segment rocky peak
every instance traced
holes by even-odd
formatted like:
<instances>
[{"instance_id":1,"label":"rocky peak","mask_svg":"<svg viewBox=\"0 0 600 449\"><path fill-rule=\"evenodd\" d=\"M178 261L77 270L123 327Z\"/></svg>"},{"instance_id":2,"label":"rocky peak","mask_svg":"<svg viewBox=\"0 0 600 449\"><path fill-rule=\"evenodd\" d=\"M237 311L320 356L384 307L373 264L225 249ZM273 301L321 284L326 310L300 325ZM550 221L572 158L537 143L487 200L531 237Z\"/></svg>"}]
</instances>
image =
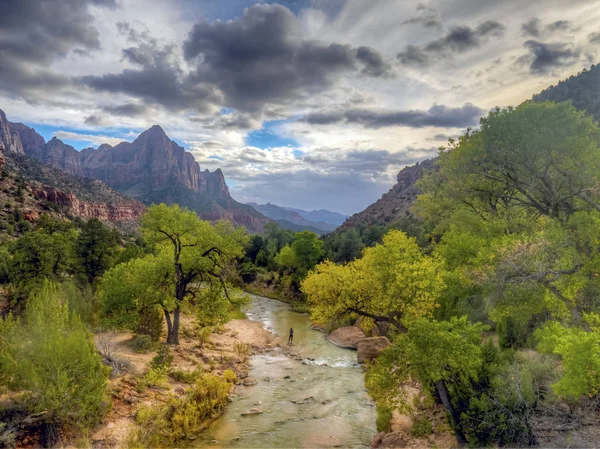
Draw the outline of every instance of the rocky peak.
<instances>
[{"instance_id":1,"label":"rocky peak","mask_svg":"<svg viewBox=\"0 0 600 449\"><path fill-rule=\"evenodd\" d=\"M435 163L436 159L430 159L418 163L414 165L403 168L397 175L397 183L386 193L381 198L361 212L355 214L348 218L340 228L341 230L350 228L359 225L386 225L413 216L410 209L417 196L420 192L416 185L417 181L422 178L427 171L435 168Z\"/></svg>"},{"instance_id":2,"label":"rocky peak","mask_svg":"<svg viewBox=\"0 0 600 449\"><path fill-rule=\"evenodd\" d=\"M15 153L24 154L23 146L20 138L17 132L11 128L11 124L8 121L4 112L0 109L0 144L7 152L11 152Z\"/></svg>"},{"instance_id":3,"label":"rocky peak","mask_svg":"<svg viewBox=\"0 0 600 449\"><path fill-rule=\"evenodd\" d=\"M11 128L17 133L22 143L24 153L32 157L38 157L35 155L41 155L43 152L46 144L44 138L33 129L21 123L10 123Z\"/></svg>"}]
</instances>

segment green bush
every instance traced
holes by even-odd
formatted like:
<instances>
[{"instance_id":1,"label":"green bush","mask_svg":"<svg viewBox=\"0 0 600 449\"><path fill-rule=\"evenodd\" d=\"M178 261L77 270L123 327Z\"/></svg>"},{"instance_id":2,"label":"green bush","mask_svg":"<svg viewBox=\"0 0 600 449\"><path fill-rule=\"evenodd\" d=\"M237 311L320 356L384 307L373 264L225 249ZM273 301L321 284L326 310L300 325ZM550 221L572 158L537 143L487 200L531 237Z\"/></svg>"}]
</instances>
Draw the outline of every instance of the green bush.
<instances>
[{"instance_id":1,"label":"green bush","mask_svg":"<svg viewBox=\"0 0 600 449\"><path fill-rule=\"evenodd\" d=\"M193 371L175 370L171 370L169 373L169 377L175 381L187 384L194 384L202 372L202 368L200 367Z\"/></svg>"},{"instance_id":2,"label":"green bush","mask_svg":"<svg viewBox=\"0 0 600 449\"><path fill-rule=\"evenodd\" d=\"M433 433L432 423L426 418L422 418L415 421L410 431L411 435L415 437L422 437L427 436Z\"/></svg>"},{"instance_id":3,"label":"green bush","mask_svg":"<svg viewBox=\"0 0 600 449\"><path fill-rule=\"evenodd\" d=\"M169 370L171 367L173 361L173 357L170 350L169 346L165 344L160 346L155 357L151 361L150 365L152 369L164 369Z\"/></svg>"},{"instance_id":4,"label":"green bush","mask_svg":"<svg viewBox=\"0 0 600 449\"><path fill-rule=\"evenodd\" d=\"M231 388L231 383L211 374L205 374L200 377L189 394L184 398L171 397L163 406L146 406L141 408L136 415L136 420L140 427L129 441L129 447L146 447L175 446L183 440L195 435L207 427L213 419L221 413L228 401L228 395Z\"/></svg>"},{"instance_id":5,"label":"green bush","mask_svg":"<svg viewBox=\"0 0 600 449\"><path fill-rule=\"evenodd\" d=\"M387 406L377 405L377 411L376 424L378 432L389 432L391 428L391 422L393 410Z\"/></svg>"},{"instance_id":6,"label":"green bush","mask_svg":"<svg viewBox=\"0 0 600 449\"><path fill-rule=\"evenodd\" d=\"M104 411L103 404L108 368L104 367L94 345L91 333L87 331L77 314L70 314L61 290L56 284L45 281L41 288L28 299L23 322L9 317L5 320L0 320L0 380L14 390L27 392L25 405L32 414L44 412L46 433L57 439L56 427L62 426L88 428L98 422ZM46 440L43 444L52 444L56 441Z\"/></svg>"},{"instance_id":7,"label":"green bush","mask_svg":"<svg viewBox=\"0 0 600 449\"><path fill-rule=\"evenodd\" d=\"M138 353L145 353L150 351L154 348L156 344L149 335L145 334L136 334L130 343L131 347Z\"/></svg>"}]
</instances>

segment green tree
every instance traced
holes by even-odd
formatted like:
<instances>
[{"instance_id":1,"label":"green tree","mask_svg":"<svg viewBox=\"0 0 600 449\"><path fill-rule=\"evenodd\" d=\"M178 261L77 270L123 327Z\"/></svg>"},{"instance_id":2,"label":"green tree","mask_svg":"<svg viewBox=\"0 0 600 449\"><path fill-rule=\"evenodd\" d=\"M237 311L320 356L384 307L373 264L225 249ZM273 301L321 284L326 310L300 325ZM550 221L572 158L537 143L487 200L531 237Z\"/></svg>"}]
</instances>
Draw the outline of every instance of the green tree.
<instances>
[{"instance_id":1,"label":"green tree","mask_svg":"<svg viewBox=\"0 0 600 449\"><path fill-rule=\"evenodd\" d=\"M95 280L113 265L116 257L119 240L120 240L118 232L111 230L107 227L98 219L92 218L87 221L83 226L76 241L75 246L82 273L85 277L88 283L93 284Z\"/></svg>"},{"instance_id":2,"label":"green tree","mask_svg":"<svg viewBox=\"0 0 600 449\"><path fill-rule=\"evenodd\" d=\"M439 259L424 255L414 239L399 231L391 231L383 237L383 243L364 250L362 258L344 265L337 265L330 261L326 261L316 266L315 270L310 273L302 283L302 291L307 295L308 301L313 307L313 319L318 322L327 324L340 318L345 315L361 316L372 319L375 323L388 323L399 329L405 329L404 320L422 316L430 316L437 306L436 301L444 287L442 263Z\"/></svg>"},{"instance_id":3,"label":"green tree","mask_svg":"<svg viewBox=\"0 0 600 449\"><path fill-rule=\"evenodd\" d=\"M45 279L60 281L73 272L74 268L74 242L76 238L76 231L68 224L50 219L43 215L35 230L27 233L8 246L9 257L5 264L6 276L15 289L17 300L25 300L31 291Z\"/></svg>"},{"instance_id":4,"label":"green tree","mask_svg":"<svg viewBox=\"0 0 600 449\"><path fill-rule=\"evenodd\" d=\"M220 286L223 298L230 299L226 281L227 271L232 263L241 257L247 240L243 228L234 229L230 222L220 222L214 225L199 219L195 213L176 205L168 206L163 204L150 206L142 218L142 232L146 241L157 248L154 254L119 265L106 273L102 289L104 314L113 317L119 313L115 310L136 310L158 304L163 310L167 324L167 343L172 344L179 344L179 329L181 304L190 299L194 299L198 308L213 306L208 303L215 300L214 285Z\"/></svg>"},{"instance_id":5,"label":"green tree","mask_svg":"<svg viewBox=\"0 0 600 449\"><path fill-rule=\"evenodd\" d=\"M434 388L452 420L459 443L467 442L462 427L460 412L455 407L447 384L476 378L483 363L481 341L482 332L485 328L481 323L472 324L465 317L459 318L454 317L449 321L432 321L425 318L418 318L411 321L406 332L399 335L393 344L380 355L368 376L367 385L376 399L385 401L389 405L406 407L411 405L401 402L406 399L398 395L397 386L416 377L425 388Z\"/></svg>"},{"instance_id":6,"label":"green tree","mask_svg":"<svg viewBox=\"0 0 600 449\"><path fill-rule=\"evenodd\" d=\"M0 326L0 379L12 389L26 391L26 406L33 413L43 413L45 425L43 439L45 444L54 444L57 438L56 428L60 426L76 426L89 428L101 418L108 368L103 366L94 345L92 336L76 314L69 314L68 307L58 286L46 280L39 290L33 293L27 302L24 321L18 321L9 316Z\"/></svg>"}]
</instances>

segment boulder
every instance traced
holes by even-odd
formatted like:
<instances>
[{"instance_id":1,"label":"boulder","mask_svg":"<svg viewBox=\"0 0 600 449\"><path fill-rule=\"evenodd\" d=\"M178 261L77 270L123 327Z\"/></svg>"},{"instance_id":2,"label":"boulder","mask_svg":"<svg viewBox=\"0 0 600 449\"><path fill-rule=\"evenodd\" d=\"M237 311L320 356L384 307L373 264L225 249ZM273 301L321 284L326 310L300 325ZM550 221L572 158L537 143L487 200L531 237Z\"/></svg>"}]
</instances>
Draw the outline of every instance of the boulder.
<instances>
[{"instance_id":1,"label":"boulder","mask_svg":"<svg viewBox=\"0 0 600 449\"><path fill-rule=\"evenodd\" d=\"M264 412L261 409L257 408L251 408L250 410L241 413L241 416L246 416L260 414Z\"/></svg>"},{"instance_id":2,"label":"boulder","mask_svg":"<svg viewBox=\"0 0 600 449\"><path fill-rule=\"evenodd\" d=\"M373 437L371 443L371 448L374 449L380 446L381 443L386 434L385 432L380 432Z\"/></svg>"},{"instance_id":3,"label":"boulder","mask_svg":"<svg viewBox=\"0 0 600 449\"><path fill-rule=\"evenodd\" d=\"M380 336L378 337L370 337L364 338L359 341L357 345L357 363L363 363L368 360L371 360L377 357L379 353L390 345L390 341L385 337Z\"/></svg>"},{"instance_id":4,"label":"boulder","mask_svg":"<svg viewBox=\"0 0 600 449\"><path fill-rule=\"evenodd\" d=\"M346 327L341 327L335 330L329 334L328 339L331 343L343 348L357 349L357 345L360 339L365 338L365 334L359 327L353 326Z\"/></svg>"},{"instance_id":5,"label":"boulder","mask_svg":"<svg viewBox=\"0 0 600 449\"><path fill-rule=\"evenodd\" d=\"M393 433L388 433L382 438L381 445L385 448L402 448L406 447L407 443L404 439L397 434Z\"/></svg>"},{"instance_id":6,"label":"boulder","mask_svg":"<svg viewBox=\"0 0 600 449\"><path fill-rule=\"evenodd\" d=\"M243 381L242 384L245 386L252 386L257 384L257 381L254 379L250 377L246 377Z\"/></svg>"}]
</instances>

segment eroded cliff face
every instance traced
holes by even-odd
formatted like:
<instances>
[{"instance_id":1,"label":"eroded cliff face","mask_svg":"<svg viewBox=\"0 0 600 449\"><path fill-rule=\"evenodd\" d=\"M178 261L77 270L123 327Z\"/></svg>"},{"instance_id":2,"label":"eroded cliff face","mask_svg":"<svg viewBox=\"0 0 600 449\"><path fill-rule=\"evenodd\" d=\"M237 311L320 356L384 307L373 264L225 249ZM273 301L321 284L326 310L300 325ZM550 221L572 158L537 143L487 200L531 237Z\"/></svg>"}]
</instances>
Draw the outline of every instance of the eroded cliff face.
<instances>
[{"instance_id":1,"label":"eroded cliff face","mask_svg":"<svg viewBox=\"0 0 600 449\"><path fill-rule=\"evenodd\" d=\"M339 229L341 230L350 228L359 225L385 225L412 216L410 209L420 191L415 184L424 174L428 170L434 169L435 165L435 159L430 159L402 169L397 176L397 183L377 201L362 211L349 217Z\"/></svg>"},{"instance_id":2,"label":"eroded cliff face","mask_svg":"<svg viewBox=\"0 0 600 449\"><path fill-rule=\"evenodd\" d=\"M22 143L18 134L10 125L11 125L7 120L4 112L0 109L0 145L8 152L12 152L22 154L24 154L24 151Z\"/></svg>"},{"instance_id":3,"label":"eroded cliff face","mask_svg":"<svg viewBox=\"0 0 600 449\"><path fill-rule=\"evenodd\" d=\"M36 199L46 201L65 209L68 214L86 219L95 218L105 221L114 222L130 222L139 220L145 211L145 206L141 203L134 201L125 204L95 203L80 201L75 194L54 189L54 188L44 186L34 190L34 195Z\"/></svg>"}]
</instances>

